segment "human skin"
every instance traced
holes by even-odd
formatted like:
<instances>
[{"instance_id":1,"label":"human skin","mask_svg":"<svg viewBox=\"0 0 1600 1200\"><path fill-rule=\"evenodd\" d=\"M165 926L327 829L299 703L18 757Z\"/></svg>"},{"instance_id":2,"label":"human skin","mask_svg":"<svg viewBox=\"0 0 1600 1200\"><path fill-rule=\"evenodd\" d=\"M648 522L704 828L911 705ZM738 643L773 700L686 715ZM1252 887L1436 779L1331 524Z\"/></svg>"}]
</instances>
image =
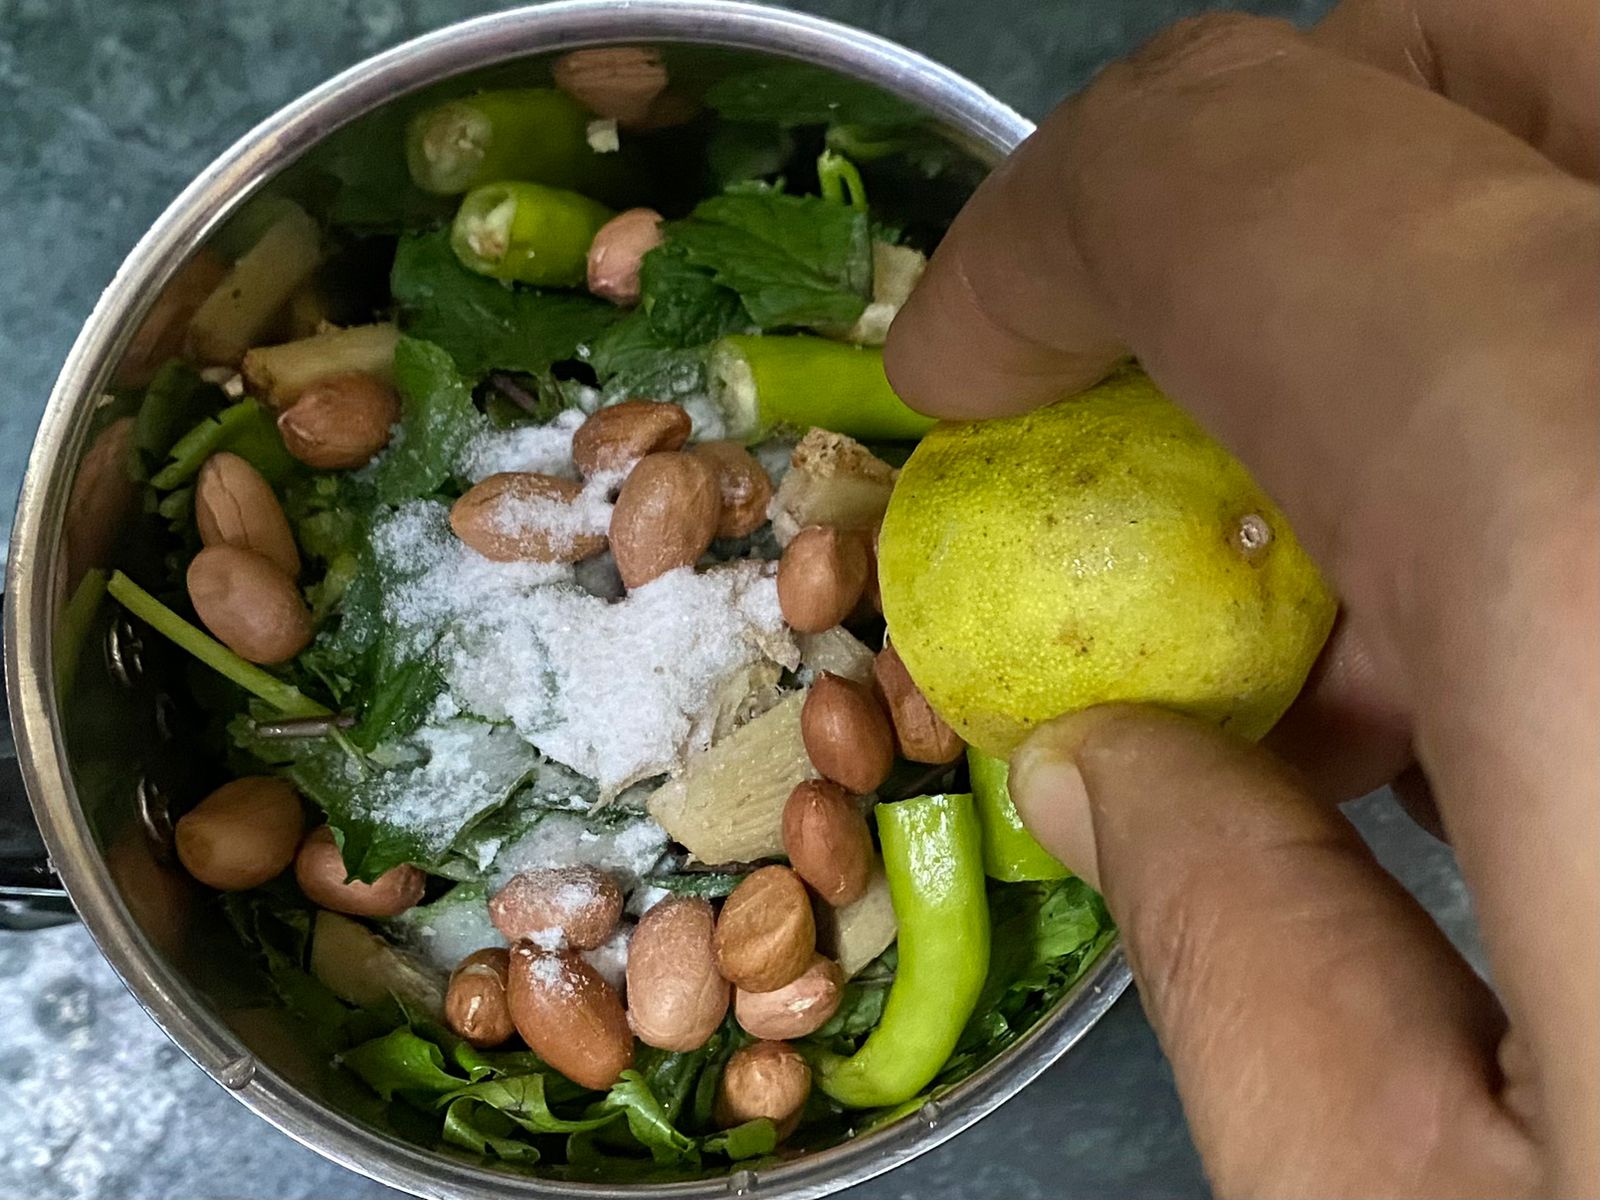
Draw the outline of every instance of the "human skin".
<instances>
[{"instance_id":1,"label":"human skin","mask_svg":"<svg viewBox=\"0 0 1600 1200\"><path fill-rule=\"evenodd\" d=\"M970 201L892 331L885 355L895 388L915 407L945 417L982 417L1020 411L1082 388L1127 352L1241 458L1280 503L1342 597L1343 619L1303 699L1261 748L1170 713L1121 705L1047 724L1012 758L1012 795L1039 840L1105 892L1213 1184L1221 1195L1600 1195L1600 254L1600 7L1587 0L1355 0L1310 32L1228 13L1179 24L1058 109ZM1335 804L1388 782L1453 843L1479 919L1495 988L1479 980L1410 897L1380 869Z\"/></svg>"}]
</instances>

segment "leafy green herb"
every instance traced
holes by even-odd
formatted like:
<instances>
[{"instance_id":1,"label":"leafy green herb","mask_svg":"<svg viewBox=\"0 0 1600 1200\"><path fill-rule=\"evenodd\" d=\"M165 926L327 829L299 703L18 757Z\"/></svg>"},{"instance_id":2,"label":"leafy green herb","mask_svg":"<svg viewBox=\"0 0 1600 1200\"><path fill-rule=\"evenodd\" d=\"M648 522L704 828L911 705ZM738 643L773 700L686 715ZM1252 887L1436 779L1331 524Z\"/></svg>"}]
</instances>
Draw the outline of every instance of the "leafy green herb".
<instances>
[{"instance_id":1,"label":"leafy green herb","mask_svg":"<svg viewBox=\"0 0 1600 1200\"><path fill-rule=\"evenodd\" d=\"M730 895L745 877L745 873L718 871L695 871L651 876L645 882L677 895L710 899L719 899Z\"/></svg>"},{"instance_id":2,"label":"leafy green herb","mask_svg":"<svg viewBox=\"0 0 1600 1200\"><path fill-rule=\"evenodd\" d=\"M599 1128L614 1119L615 1114L608 1111L596 1116L574 1119L562 1118L553 1113L546 1092L546 1077L538 1072L507 1077L487 1079L451 1093L446 1099L450 1101L465 1098L489 1105L509 1118L527 1132L536 1134L573 1133Z\"/></svg>"},{"instance_id":3,"label":"leafy green herb","mask_svg":"<svg viewBox=\"0 0 1600 1200\"><path fill-rule=\"evenodd\" d=\"M714 190L720 191L736 184L777 175L794 152L795 140L788 130L775 123L756 123L724 120L719 123L709 136L706 147L707 162Z\"/></svg>"},{"instance_id":4,"label":"leafy green herb","mask_svg":"<svg viewBox=\"0 0 1600 1200\"><path fill-rule=\"evenodd\" d=\"M641 307L647 316L650 328L664 346L680 348L702 345L731 332L749 329L749 323L738 293L720 285L708 270L690 264L682 245L670 244L655 248L645 256L641 268Z\"/></svg>"},{"instance_id":5,"label":"leafy green herb","mask_svg":"<svg viewBox=\"0 0 1600 1200\"><path fill-rule=\"evenodd\" d=\"M443 1052L438 1045L419 1036L408 1025L343 1052L337 1058L338 1062L358 1075L385 1100L393 1100L398 1092L418 1096L441 1096L461 1089L462 1080L447 1071Z\"/></svg>"},{"instance_id":6,"label":"leafy green herb","mask_svg":"<svg viewBox=\"0 0 1600 1200\"><path fill-rule=\"evenodd\" d=\"M633 397L644 397L659 401L668 401L703 393L706 386L707 348L681 349L673 346L653 330L648 314L637 311L603 333L593 344L589 361L602 385L602 394L606 402Z\"/></svg>"},{"instance_id":7,"label":"leafy green herb","mask_svg":"<svg viewBox=\"0 0 1600 1200\"><path fill-rule=\"evenodd\" d=\"M575 356L579 346L591 342L623 315L616 307L582 294L508 286L463 267L449 246L447 230L402 237L391 274L391 289L399 307L402 328L410 336L441 345L468 379L476 379L495 369L535 374L547 371L552 364Z\"/></svg>"},{"instance_id":8,"label":"leafy green herb","mask_svg":"<svg viewBox=\"0 0 1600 1200\"><path fill-rule=\"evenodd\" d=\"M1116 934L1100 896L1079 878L1071 877L1050 883L993 885L989 891L993 928L990 970L973 1017L937 1081L943 1087L965 1078L1016 1040L1076 982Z\"/></svg>"},{"instance_id":9,"label":"leafy green herb","mask_svg":"<svg viewBox=\"0 0 1600 1200\"><path fill-rule=\"evenodd\" d=\"M402 401L401 428L392 444L373 470L378 497L389 505L434 494L452 477L465 448L484 423L472 402L470 386L445 351L433 343L403 336L397 344L394 365L396 386Z\"/></svg>"},{"instance_id":10,"label":"leafy green herb","mask_svg":"<svg viewBox=\"0 0 1600 1200\"><path fill-rule=\"evenodd\" d=\"M220 898L223 914L243 944L254 954L276 995L291 1012L303 1019L329 1048L336 1048L338 1037L352 1011L309 973L308 966L313 909L289 887L269 886L246 892L224 893Z\"/></svg>"},{"instance_id":11,"label":"leafy green herb","mask_svg":"<svg viewBox=\"0 0 1600 1200\"><path fill-rule=\"evenodd\" d=\"M872 281L869 221L863 212L816 197L789 195L773 191L738 191L709 199L698 205L689 218L666 227L667 246L691 266L702 268L719 284L737 292L753 323L763 330L789 326L821 328L852 325L866 305Z\"/></svg>"},{"instance_id":12,"label":"leafy green herb","mask_svg":"<svg viewBox=\"0 0 1600 1200\"><path fill-rule=\"evenodd\" d=\"M709 106L731 121L768 122L787 127L849 123L891 127L914 126L924 119L916 107L868 82L841 77L827 68L803 63L778 63L730 76L709 88L705 98Z\"/></svg>"},{"instance_id":13,"label":"leafy green herb","mask_svg":"<svg viewBox=\"0 0 1600 1200\"><path fill-rule=\"evenodd\" d=\"M225 404L226 397L221 388L204 381L196 370L179 360L173 360L163 366L147 386L135 419L133 438L136 454L133 472L138 480L148 480L162 467L182 434Z\"/></svg>"},{"instance_id":14,"label":"leafy green herb","mask_svg":"<svg viewBox=\"0 0 1600 1200\"><path fill-rule=\"evenodd\" d=\"M285 449L272 414L255 400L246 399L200 421L171 446L168 463L150 479L151 486L165 492L186 483L196 475L207 458L219 451L228 450L242 457L258 470L271 484L278 485L303 468Z\"/></svg>"},{"instance_id":15,"label":"leafy green herb","mask_svg":"<svg viewBox=\"0 0 1600 1200\"><path fill-rule=\"evenodd\" d=\"M432 652L414 656L402 652L395 640L387 640L378 644L372 675L365 689L361 721L348 733L351 743L365 751L372 751L382 742L407 736L416 730L430 711L439 695L445 690L445 680Z\"/></svg>"},{"instance_id":16,"label":"leafy green herb","mask_svg":"<svg viewBox=\"0 0 1600 1200\"><path fill-rule=\"evenodd\" d=\"M517 1136L518 1124L488 1104L465 1097L449 1101L445 1110L441 1134L443 1143L481 1155L523 1165L537 1164L541 1156L537 1147Z\"/></svg>"}]
</instances>

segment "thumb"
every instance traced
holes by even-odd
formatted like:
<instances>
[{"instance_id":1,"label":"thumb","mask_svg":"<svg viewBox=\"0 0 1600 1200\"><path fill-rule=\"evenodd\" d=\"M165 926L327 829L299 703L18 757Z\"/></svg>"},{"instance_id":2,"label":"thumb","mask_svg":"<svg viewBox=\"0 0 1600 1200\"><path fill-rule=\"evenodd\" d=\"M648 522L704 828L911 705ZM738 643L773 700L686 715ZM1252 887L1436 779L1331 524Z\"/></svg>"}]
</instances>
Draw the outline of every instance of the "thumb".
<instances>
[{"instance_id":1,"label":"thumb","mask_svg":"<svg viewBox=\"0 0 1600 1200\"><path fill-rule=\"evenodd\" d=\"M1531 1153L1517 1124L1501 1109L1489 1083L1503 1020L1491 995L1413 900L1378 865L1340 812L1314 800L1273 756L1202 722L1159 709L1117 705L1090 710L1040 727L1011 759L1011 789L1020 814L1043 845L1102 891L1117 924L1147 1012L1169 1058L1199 1148L1219 1194L1332 1195L1481 1190L1509 1196L1527 1189Z\"/></svg>"}]
</instances>

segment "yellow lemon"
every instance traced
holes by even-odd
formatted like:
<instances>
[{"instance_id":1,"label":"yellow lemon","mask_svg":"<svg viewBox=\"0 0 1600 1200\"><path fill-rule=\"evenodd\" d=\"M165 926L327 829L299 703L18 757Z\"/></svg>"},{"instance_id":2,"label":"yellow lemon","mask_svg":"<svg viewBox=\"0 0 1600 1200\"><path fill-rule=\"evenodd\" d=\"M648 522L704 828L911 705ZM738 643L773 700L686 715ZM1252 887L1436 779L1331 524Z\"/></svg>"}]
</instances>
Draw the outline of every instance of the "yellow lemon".
<instances>
[{"instance_id":1,"label":"yellow lemon","mask_svg":"<svg viewBox=\"0 0 1600 1200\"><path fill-rule=\"evenodd\" d=\"M941 424L926 435L902 470L881 528L878 575L890 637L934 708L970 743L989 755L1008 755L1032 727L1056 716L1112 700L1153 703L1208 718L1252 740L1267 732L1297 695L1331 627L1337 603L1282 515L1245 469L1138 371L1130 369L1079 395L1016 418Z\"/></svg>"}]
</instances>

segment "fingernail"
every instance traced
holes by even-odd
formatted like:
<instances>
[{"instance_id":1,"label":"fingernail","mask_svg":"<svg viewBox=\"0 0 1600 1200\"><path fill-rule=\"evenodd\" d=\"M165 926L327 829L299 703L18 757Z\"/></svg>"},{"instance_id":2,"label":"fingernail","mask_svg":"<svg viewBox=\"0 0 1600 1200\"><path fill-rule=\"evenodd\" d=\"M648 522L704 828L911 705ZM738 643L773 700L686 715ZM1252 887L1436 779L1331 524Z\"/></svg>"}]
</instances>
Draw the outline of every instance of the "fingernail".
<instances>
[{"instance_id":1,"label":"fingernail","mask_svg":"<svg viewBox=\"0 0 1600 1200\"><path fill-rule=\"evenodd\" d=\"M1100 886L1092 813L1084 780L1073 760L1068 739L1061 737L1061 731L1048 725L1036 731L1010 758L1009 793L1025 826L1050 853L1097 890Z\"/></svg>"}]
</instances>

